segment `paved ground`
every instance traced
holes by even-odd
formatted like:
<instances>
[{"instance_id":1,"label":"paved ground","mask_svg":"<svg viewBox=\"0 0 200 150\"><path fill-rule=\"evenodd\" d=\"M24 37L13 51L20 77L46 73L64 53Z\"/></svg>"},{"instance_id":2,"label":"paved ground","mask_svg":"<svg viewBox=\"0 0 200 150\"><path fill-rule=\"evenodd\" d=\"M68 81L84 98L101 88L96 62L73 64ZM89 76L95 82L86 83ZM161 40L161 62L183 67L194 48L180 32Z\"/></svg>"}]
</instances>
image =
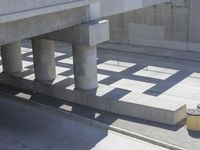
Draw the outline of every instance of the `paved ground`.
<instances>
[{"instance_id":1,"label":"paved ground","mask_svg":"<svg viewBox=\"0 0 200 150\"><path fill-rule=\"evenodd\" d=\"M200 94L200 62L198 59L200 55L199 53L190 53L165 49L141 47L121 47L124 49L120 49L118 45L119 50L125 50L129 51L133 49L135 53L114 52L111 50L99 49L98 54L98 76L99 84L106 86L110 86L114 88L114 91L107 91L101 96L106 96L118 99L126 95L130 92L137 92L155 96L156 97L170 98L171 100L178 101L182 101L186 103L188 108L195 108L200 101L199 92ZM90 118L101 122L128 130L179 146L191 150L197 150L197 147L200 147L200 133L191 133L186 129L184 121L175 126L169 126L157 123L142 120L134 118L131 118L87 108L76 105L59 100L57 100L33 94L24 94L24 91L13 92L13 90L9 92L19 97L23 97L58 108ZM69 45L64 45L60 43L56 43L56 51L57 71L59 79L57 84L65 83L65 88L72 89L73 87L73 81L71 49ZM23 64L25 68L23 75L27 79L33 76L33 71L32 56L30 47L30 43L26 41L23 45Z\"/></svg>"},{"instance_id":2,"label":"paved ground","mask_svg":"<svg viewBox=\"0 0 200 150\"><path fill-rule=\"evenodd\" d=\"M151 138L169 143L189 150L198 150L197 147L200 147L200 133L194 133L190 132L186 129L184 121L175 126L170 126L158 123L142 120L140 119L127 117L119 115L101 111L66 102L66 101L61 100L50 97L44 96L36 93L32 93L0 85L0 92L5 91L3 92L8 93L11 95L22 98L26 100L35 102L50 106L59 109L88 118L116 127L137 133Z\"/></svg>"},{"instance_id":3,"label":"paved ground","mask_svg":"<svg viewBox=\"0 0 200 150\"><path fill-rule=\"evenodd\" d=\"M186 103L188 108L194 108L200 101L199 92L200 94L200 62L196 57L200 58L200 53L192 53L176 51L175 54L173 50L159 49L154 50L153 48L146 48L136 47L136 53L113 52L112 50L99 49L98 54L98 79L100 84L113 87L114 91L107 91L101 96L106 96L117 99L127 95L130 92L135 92L142 93L158 97L169 98L175 101L182 101ZM199 150L196 148L200 147L200 133L191 133L186 129L184 121L175 126L169 126L139 119L126 117L80 106L65 102L61 100L51 98L32 93L27 93L24 91L18 91L7 89L1 86L1 90L5 90L15 96L21 97L67 111L111 125L134 132L163 141L191 150ZM58 79L56 80L57 84L65 85L65 88L72 89L73 87L73 81L71 49L69 45L64 45L60 43L56 43L56 55ZM32 56L29 42L25 42L23 45L23 64L25 68L23 74L24 77L28 79L33 76L33 71ZM129 50L135 47L123 47L123 49L127 49Z\"/></svg>"},{"instance_id":4,"label":"paved ground","mask_svg":"<svg viewBox=\"0 0 200 150\"><path fill-rule=\"evenodd\" d=\"M160 98L173 100L176 101L181 101L186 103L188 108L195 108L198 103L200 103L200 99L199 95L200 91L200 61L198 61L197 56L200 57L200 53L189 53L156 48L155 50L151 48L144 50L145 48L132 47L134 53L108 50L102 49L98 49L98 79L99 83L105 90L95 94L98 96L106 97L118 100L119 99L126 96L131 92L140 93ZM57 72L58 76L54 84L60 85L67 89L73 89L73 61L71 48L69 45L58 43L56 43L56 50ZM21 76L27 79L29 79L34 76L33 71L32 56L31 52L30 43L26 41L23 44L22 52L24 61L23 62L25 69ZM128 51L132 48L127 46ZM120 49L123 51L126 47L121 47L124 49ZM173 58L176 57L177 59Z\"/></svg>"},{"instance_id":5,"label":"paved ground","mask_svg":"<svg viewBox=\"0 0 200 150\"><path fill-rule=\"evenodd\" d=\"M17 101L16 99L6 96L0 95L0 149L3 150L63 150L87 150L91 149L96 150L119 150L123 149L130 150L134 149L147 150L167 150L165 149L133 138L132 138L110 131L108 131L104 128L97 127L89 125L84 120L65 112L59 112L49 108L36 104L24 101Z\"/></svg>"}]
</instances>

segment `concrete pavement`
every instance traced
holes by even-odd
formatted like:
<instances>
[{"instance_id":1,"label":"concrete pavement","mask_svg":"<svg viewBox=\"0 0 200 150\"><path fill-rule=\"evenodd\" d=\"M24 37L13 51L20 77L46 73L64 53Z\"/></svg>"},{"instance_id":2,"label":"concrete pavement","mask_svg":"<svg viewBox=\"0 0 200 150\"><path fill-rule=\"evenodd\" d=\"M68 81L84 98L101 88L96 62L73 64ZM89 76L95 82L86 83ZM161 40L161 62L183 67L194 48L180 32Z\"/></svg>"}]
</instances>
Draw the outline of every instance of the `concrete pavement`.
<instances>
[{"instance_id":1,"label":"concrete pavement","mask_svg":"<svg viewBox=\"0 0 200 150\"><path fill-rule=\"evenodd\" d=\"M20 149L29 150L90 150L88 149L99 150L119 150L123 149L130 150L134 149L149 150L167 150L167 149L144 142L112 131L107 131L107 129L98 124L92 125L91 121L75 116L69 113L57 111L55 109L40 105L35 103L24 101L20 101L10 97L0 95L0 142L0 149L5 150L22 150Z\"/></svg>"}]
</instances>

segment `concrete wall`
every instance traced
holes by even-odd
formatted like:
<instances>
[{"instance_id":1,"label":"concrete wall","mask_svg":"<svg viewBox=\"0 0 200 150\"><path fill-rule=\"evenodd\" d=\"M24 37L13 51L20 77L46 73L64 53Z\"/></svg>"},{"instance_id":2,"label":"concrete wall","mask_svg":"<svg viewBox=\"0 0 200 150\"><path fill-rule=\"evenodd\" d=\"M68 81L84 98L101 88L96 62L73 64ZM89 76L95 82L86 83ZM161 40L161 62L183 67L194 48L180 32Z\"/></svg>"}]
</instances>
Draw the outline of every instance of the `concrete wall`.
<instances>
[{"instance_id":1,"label":"concrete wall","mask_svg":"<svg viewBox=\"0 0 200 150\"><path fill-rule=\"evenodd\" d=\"M90 21L99 17L103 17L133 10L141 8L155 4L159 4L170 0L167 0L115 0L1 0L0 3L0 45L2 45L10 43L24 39L49 33L70 27L84 23ZM95 12L93 14L92 10ZM95 15L99 15L98 17Z\"/></svg>"},{"instance_id":2,"label":"concrete wall","mask_svg":"<svg viewBox=\"0 0 200 150\"><path fill-rule=\"evenodd\" d=\"M176 49L197 51L200 52L200 0L171 0L170 2L163 4L146 8L128 12L118 15L113 16L108 18L110 20L111 40L112 42L116 42L132 44L144 45L149 46L162 47Z\"/></svg>"},{"instance_id":3,"label":"concrete wall","mask_svg":"<svg viewBox=\"0 0 200 150\"><path fill-rule=\"evenodd\" d=\"M0 11L0 15L12 13L14 13L27 10L33 9L47 7L54 5L58 5L59 4L72 2L75 0L30 0L32 1L28 0L1 0Z\"/></svg>"}]
</instances>

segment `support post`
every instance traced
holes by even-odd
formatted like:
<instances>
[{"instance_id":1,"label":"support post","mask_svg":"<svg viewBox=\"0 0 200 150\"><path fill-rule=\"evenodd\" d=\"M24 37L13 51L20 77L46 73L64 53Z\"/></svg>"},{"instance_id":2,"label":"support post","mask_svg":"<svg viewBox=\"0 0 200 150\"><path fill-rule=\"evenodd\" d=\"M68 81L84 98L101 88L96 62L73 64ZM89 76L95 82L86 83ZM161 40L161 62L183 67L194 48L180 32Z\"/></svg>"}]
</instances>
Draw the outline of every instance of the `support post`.
<instances>
[{"instance_id":1,"label":"support post","mask_svg":"<svg viewBox=\"0 0 200 150\"><path fill-rule=\"evenodd\" d=\"M91 90L97 88L97 53L96 46L88 46L77 44L73 44L73 53L74 75L75 85L75 89L84 90Z\"/></svg>"},{"instance_id":2,"label":"support post","mask_svg":"<svg viewBox=\"0 0 200 150\"><path fill-rule=\"evenodd\" d=\"M14 43L13 43L5 45L2 46L1 49L2 62L3 68L3 72L10 74L13 74L18 73L22 71L22 60L21 51L20 42L16 42Z\"/></svg>"},{"instance_id":3,"label":"support post","mask_svg":"<svg viewBox=\"0 0 200 150\"><path fill-rule=\"evenodd\" d=\"M34 64L35 78L35 79L42 82L45 81L50 81L55 79L56 77L55 63L54 46L54 42L52 41L43 39L36 37L37 38L32 38L33 57Z\"/></svg>"}]
</instances>

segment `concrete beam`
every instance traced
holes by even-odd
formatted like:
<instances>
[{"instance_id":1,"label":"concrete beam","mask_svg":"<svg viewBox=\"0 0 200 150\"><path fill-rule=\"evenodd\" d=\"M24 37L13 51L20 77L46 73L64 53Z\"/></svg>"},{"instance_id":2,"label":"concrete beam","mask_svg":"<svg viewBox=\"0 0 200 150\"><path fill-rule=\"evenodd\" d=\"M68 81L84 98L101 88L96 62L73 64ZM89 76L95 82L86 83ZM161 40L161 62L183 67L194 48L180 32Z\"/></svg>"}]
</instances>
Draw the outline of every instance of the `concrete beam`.
<instances>
[{"instance_id":1,"label":"concrete beam","mask_svg":"<svg viewBox=\"0 0 200 150\"><path fill-rule=\"evenodd\" d=\"M132 10L138 9L154 5L159 4L170 1L168 0L116 0L45 0L47 1L41 0L34 1L30 0L1 0L0 5L0 23L10 22L37 16L44 15L57 12L71 9L89 5L94 5L88 9L91 9L88 11L96 10L96 14L92 14L93 16L97 14L98 7L100 8L99 11L100 16L102 17L114 15Z\"/></svg>"},{"instance_id":2,"label":"concrete beam","mask_svg":"<svg viewBox=\"0 0 200 150\"><path fill-rule=\"evenodd\" d=\"M44 38L58 41L71 43L85 45L89 46L93 46L98 44L109 40L109 23L107 20L103 20L97 21L99 20L95 21L94 21L76 26L71 28L69 28L55 32L42 36Z\"/></svg>"},{"instance_id":3,"label":"concrete beam","mask_svg":"<svg viewBox=\"0 0 200 150\"><path fill-rule=\"evenodd\" d=\"M1 0L0 5L0 23L12 22L15 21L28 18L33 17L50 14L59 12L72 9L81 7L91 5L94 3L96 3L100 0L45 0L47 1L41 0L34 1L30 0Z\"/></svg>"},{"instance_id":4,"label":"concrete beam","mask_svg":"<svg viewBox=\"0 0 200 150\"><path fill-rule=\"evenodd\" d=\"M3 45L24 39L38 36L67 28L93 20L99 17L97 16L103 17L113 15L132 10L142 8L148 6L165 2L170 0L122 0L78 0L74 1L70 0L50 0L46 1L40 0L35 1L29 0L4 0L0 2L0 45ZM99 2L99 7L97 3L97 2ZM98 11L93 12L97 9Z\"/></svg>"},{"instance_id":5,"label":"concrete beam","mask_svg":"<svg viewBox=\"0 0 200 150\"><path fill-rule=\"evenodd\" d=\"M88 11L89 9L88 14L90 14L90 19L93 20L99 19L101 16L100 10L101 12L100 7L100 5L99 0L98 2L91 4L87 7L89 7Z\"/></svg>"},{"instance_id":6,"label":"concrete beam","mask_svg":"<svg viewBox=\"0 0 200 150\"><path fill-rule=\"evenodd\" d=\"M12 74L17 73L22 71L22 60L21 51L20 42L16 42L14 43L13 43L5 45L2 46L1 49L2 62L3 68L3 72L10 74Z\"/></svg>"},{"instance_id":7,"label":"concrete beam","mask_svg":"<svg viewBox=\"0 0 200 150\"><path fill-rule=\"evenodd\" d=\"M48 14L29 18L12 22L0 23L0 46L3 45L17 41L28 38L34 37L55 31L67 28L90 21L90 16L87 12L86 14L86 8L88 7L78 7L80 8L76 8L59 12L56 12L52 14Z\"/></svg>"},{"instance_id":8,"label":"concrete beam","mask_svg":"<svg viewBox=\"0 0 200 150\"><path fill-rule=\"evenodd\" d=\"M34 67L35 75L35 79L39 81L50 81L55 79L56 77L55 64L54 47L54 42L52 41L47 40L38 38L33 38L32 41L33 53Z\"/></svg>"}]
</instances>

